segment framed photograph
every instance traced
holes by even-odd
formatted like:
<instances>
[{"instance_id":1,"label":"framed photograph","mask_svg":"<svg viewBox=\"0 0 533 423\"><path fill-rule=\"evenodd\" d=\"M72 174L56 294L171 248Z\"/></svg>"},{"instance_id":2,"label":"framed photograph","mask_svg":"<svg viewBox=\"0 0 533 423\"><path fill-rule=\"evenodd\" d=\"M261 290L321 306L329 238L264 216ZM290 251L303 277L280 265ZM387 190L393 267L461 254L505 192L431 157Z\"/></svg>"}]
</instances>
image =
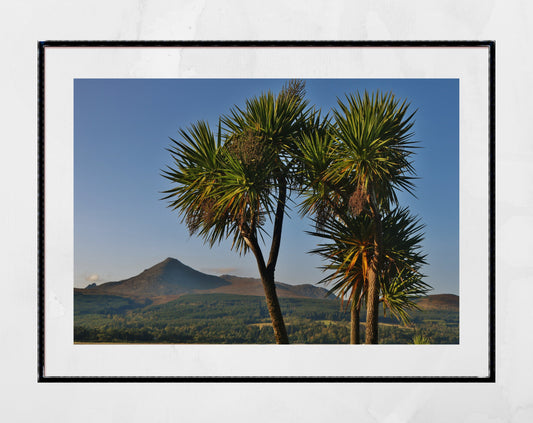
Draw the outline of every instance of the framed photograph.
<instances>
[{"instance_id":1,"label":"framed photograph","mask_svg":"<svg viewBox=\"0 0 533 423\"><path fill-rule=\"evenodd\" d=\"M495 44L490 41L437 42L99 42L51 41L39 43L39 382L495 382L494 177Z\"/></svg>"}]
</instances>

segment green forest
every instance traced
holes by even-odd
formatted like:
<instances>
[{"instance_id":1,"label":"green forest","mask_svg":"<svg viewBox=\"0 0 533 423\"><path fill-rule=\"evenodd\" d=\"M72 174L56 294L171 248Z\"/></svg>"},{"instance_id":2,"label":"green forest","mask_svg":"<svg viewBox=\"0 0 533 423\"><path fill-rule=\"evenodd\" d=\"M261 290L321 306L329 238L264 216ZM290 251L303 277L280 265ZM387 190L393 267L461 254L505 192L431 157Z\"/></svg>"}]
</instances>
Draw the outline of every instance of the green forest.
<instances>
[{"instance_id":1,"label":"green forest","mask_svg":"<svg viewBox=\"0 0 533 423\"><path fill-rule=\"evenodd\" d=\"M135 343L250 344L271 344L275 342L274 332L264 297L243 295L219 294L185 295L176 300L160 305L151 305L148 301L140 303L129 299L115 296L85 295L75 293L74 343ZM326 299L280 298L281 308L286 321L287 331L292 344L346 344L350 342L350 312L336 300ZM459 344L459 313L455 311L437 310L417 310L410 312L411 322L409 326L403 325L389 314L385 315L380 309L380 344L412 344L421 339L426 343L437 344ZM362 343L365 335L365 316L362 312L360 337Z\"/></svg>"}]
</instances>

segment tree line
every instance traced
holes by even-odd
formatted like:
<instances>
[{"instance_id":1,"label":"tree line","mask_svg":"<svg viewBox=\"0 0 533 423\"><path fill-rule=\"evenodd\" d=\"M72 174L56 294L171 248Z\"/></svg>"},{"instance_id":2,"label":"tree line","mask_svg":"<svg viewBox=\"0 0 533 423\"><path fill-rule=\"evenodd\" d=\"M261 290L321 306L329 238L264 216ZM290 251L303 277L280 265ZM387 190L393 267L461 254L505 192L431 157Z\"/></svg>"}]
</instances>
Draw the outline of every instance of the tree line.
<instances>
[{"instance_id":1,"label":"tree line","mask_svg":"<svg viewBox=\"0 0 533 423\"><path fill-rule=\"evenodd\" d=\"M276 342L265 299L260 297L223 294L205 294L201 295L187 295L169 303L130 310L116 309L115 313L108 313L109 305L104 305L100 308L84 309L74 317L74 342L158 343L203 343L208 344L231 343L245 343L264 344ZM293 343L318 344L331 344L348 343L350 339L350 313L339 309L339 301L314 299L280 298L280 306L286 322L287 333ZM380 344L414 344L415 336L424 337L437 344L458 343L458 313L449 311L412 312L412 325L404 326L393 316L384 314L380 307ZM362 322L361 341L364 341L364 324ZM366 321L363 312L360 321ZM85 300L77 297L77 302Z\"/></svg>"}]
</instances>

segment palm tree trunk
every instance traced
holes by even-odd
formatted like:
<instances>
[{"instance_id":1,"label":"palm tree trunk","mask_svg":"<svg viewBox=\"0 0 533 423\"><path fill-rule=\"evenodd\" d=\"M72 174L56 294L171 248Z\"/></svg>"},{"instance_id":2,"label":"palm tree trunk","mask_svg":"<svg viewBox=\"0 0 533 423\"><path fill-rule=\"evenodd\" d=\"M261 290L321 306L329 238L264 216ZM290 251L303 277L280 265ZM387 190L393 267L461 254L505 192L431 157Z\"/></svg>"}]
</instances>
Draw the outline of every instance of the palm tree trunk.
<instances>
[{"instance_id":1,"label":"palm tree trunk","mask_svg":"<svg viewBox=\"0 0 533 423\"><path fill-rule=\"evenodd\" d=\"M351 299L351 314L350 337L350 344L360 344L360 324L361 294L362 287L359 283L352 294L353 296Z\"/></svg>"},{"instance_id":2,"label":"palm tree trunk","mask_svg":"<svg viewBox=\"0 0 533 423\"><path fill-rule=\"evenodd\" d=\"M350 340L350 344L359 344L360 342L360 311L358 307L351 306L351 321Z\"/></svg>"},{"instance_id":3,"label":"palm tree trunk","mask_svg":"<svg viewBox=\"0 0 533 423\"><path fill-rule=\"evenodd\" d=\"M365 339L366 344L378 344L378 321L379 299L379 281L375 267L374 259L372 262L372 267L369 272L368 279L367 308Z\"/></svg>"},{"instance_id":4,"label":"palm tree trunk","mask_svg":"<svg viewBox=\"0 0 533 423\"><path fill-rule=\"evenodd\" d=\"M264 271L260 271L266 299L267 305L271 319L277 344L289 344L288 337L276 291L274 274L277 261L279 254L286 198L287 188L285 178L278 178L279 190L271 245L269 257Z\"/></svg>"},{"instance_id":5,"label":"palm tree trunk","mask_svg":"<svg viewBox=\"0 0 533 423\"><path fill-rule=\"evenodd\" d=\"M267 305L272 322L275 338L277 344L289 344L288 337L276 291L274 275L274 266L267 268L260 248L255 235L248 237L244 236L245 241L252 251L256 259L263 286Z\"/></svg>"},{"instance_id":6,"label":"palm tree trunk","mask_svg":"<svg viewBox=\"0 0 533 423\"><path fill-rule=\"evenodd\" d=\"M374 252L368 274L367 310L366 322L365 341L366 344L378 344L378 320L379 304L380 282L378 277L381 257L382 235L382 226L381 217L374 198L373 197L369 203L371 207L372 211L375 228L374 239Z\"/></svg>"},{"instance_id":7,"label":"palm tree trunk","mask_svg":"<svg viewBox=\"0 0 533 423\"><path fill-rule=\"evenodd\" d=\"M274 277L269 275L264 275L267 277L261 276L262 282L265 294L266 301L273 327L275 338L277 344L289 344L288 337L281 310L275 286Z\"/></svg>"}]
</instances>

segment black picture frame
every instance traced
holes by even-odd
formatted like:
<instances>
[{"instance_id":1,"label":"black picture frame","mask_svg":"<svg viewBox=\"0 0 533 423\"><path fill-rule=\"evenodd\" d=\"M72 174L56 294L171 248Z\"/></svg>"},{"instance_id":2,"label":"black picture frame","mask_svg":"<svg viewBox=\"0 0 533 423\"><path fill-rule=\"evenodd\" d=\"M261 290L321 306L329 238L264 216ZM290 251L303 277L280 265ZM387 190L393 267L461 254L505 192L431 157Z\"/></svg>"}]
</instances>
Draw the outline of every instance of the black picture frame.
<instances>
[{"instance_id":1,"label":"black picture frame","mask_svg":"<svg viewBox=\"0 0 533 423\"><path fill-rule=\"evenodd\" d=\"M38 383L167 383L171 382L188 383L255 383L259 382L274 383L490 383L496 382L495 327L495 150L495 41L490 41L40 41L38 45L38 317L38 361L37 365ZM489 373L487 377L438 377L434 376L422 377L400 377L394 376L364 377L312 376L308 377L294 376L273 377L261 376L214 376L210 377L172 376L143 377L131 376L118 377L114 376L83 376L75 377L45 376L45 257L46 253L45 248L45 156L46 152L45 127L45 75L46 49L50 47L80 48L89 47L222 47L267 47L278 48L287 47L308 48L367 47L408 47L412 48L439 47L483 47L488 48L489 97L488 101L489 143L489 197L488 212L489 216L488 229L489 294L488 303L489 341L488 352Z\"/></svg>"}]
</instances>

